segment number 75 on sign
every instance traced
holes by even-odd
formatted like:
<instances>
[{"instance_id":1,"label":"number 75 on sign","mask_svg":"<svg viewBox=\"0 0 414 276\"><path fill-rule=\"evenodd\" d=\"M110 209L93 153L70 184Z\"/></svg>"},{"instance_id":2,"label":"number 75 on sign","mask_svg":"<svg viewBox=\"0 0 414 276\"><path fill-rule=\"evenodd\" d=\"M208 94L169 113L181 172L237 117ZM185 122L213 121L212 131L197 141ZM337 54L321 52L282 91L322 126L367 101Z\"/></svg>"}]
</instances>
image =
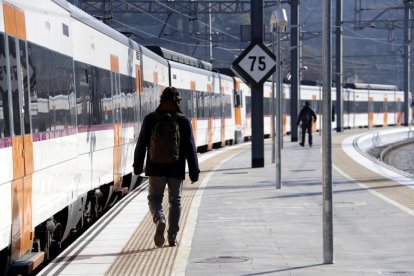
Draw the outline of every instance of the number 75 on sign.
<instances>
[{"instance_id":1,"label":"number 75 on sign","mask_svg":"<svg viewBox=\"0 0 414 276\"><path fill-rule=\"evenodd\" d=\"M233 62L233 68L242 78L248 82L262 83L268 79L275 69L276 62L275 61L275 57L271 51L267 47L260 43L255 43L257 44L252 44L242 52L238 58Z\"/></svg>"}]
</instances>

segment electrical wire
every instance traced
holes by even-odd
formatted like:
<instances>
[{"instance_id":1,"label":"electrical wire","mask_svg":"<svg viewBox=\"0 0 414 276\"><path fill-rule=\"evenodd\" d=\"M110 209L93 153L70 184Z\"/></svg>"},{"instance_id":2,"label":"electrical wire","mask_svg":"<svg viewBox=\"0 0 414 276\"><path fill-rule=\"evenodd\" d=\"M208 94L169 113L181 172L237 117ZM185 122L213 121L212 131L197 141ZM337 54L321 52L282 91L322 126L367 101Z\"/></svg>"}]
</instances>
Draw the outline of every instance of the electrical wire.
<instances>
[{"instance_id":1,"label":"electrical wire","mask_svg":"<svg viewBox=\"0 0 414 276\"><path fill-rule=\"evenodd\" d=\"M377 39L370 37L367 36L354 31L346 27L342 27L346 30L350 32L355 34L362 39L369 40L377 43L384 44L388 45L389 43L390 42L385 42L378 39ZM402 46L404 44L400 44L394 43L394 45ZM353 38L356 39L356 37Z\"/></svg>"},{"instance_id":2,"label":"electrical wire","mask_svg":"<svg viewBox=\"0 0 414 276\"><path fill-rule=\"evenodd\" d=\"M221 30L214 27L213 26L198 19L197 20L198 22L205 26L213 28L211 29L215 31L216 31L225 35L229 37L233 38L237 40L240 40L240 37L237 37L227 33ZM168 9L189 19L193 19L191 16L184 14L179 11L172 8L157 0L154 0L154 1Z\"/></svg>"}]
</instances>

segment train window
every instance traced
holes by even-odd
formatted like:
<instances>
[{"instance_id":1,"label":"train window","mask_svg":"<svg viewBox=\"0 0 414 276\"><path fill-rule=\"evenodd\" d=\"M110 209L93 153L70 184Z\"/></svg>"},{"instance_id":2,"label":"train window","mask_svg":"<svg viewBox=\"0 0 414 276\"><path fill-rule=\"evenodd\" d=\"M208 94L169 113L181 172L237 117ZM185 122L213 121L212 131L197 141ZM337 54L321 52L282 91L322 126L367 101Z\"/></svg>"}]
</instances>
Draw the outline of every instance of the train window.
<instances>
[{"instance_id":1,"label":"train window","mask_svg":"<svg viewBox=\"0 0 414 276\"><path fill-rule=\"evenodd\" d=\"M151 107L151 95L149 91L149 83L146 81L144 81L143 84L143 92L141 95L141 110L144 115L145 115L151 112L150 105Z\"/></svg>"},{"instance_id":2,"label":"train window","mask_svg":"<svg viewBox=\"0 0 414 276\"><path fill-rule=\"evenodd\" d=\"M91 82L92 86L91 103L91 108L92 124L95 125L108 124L112 123L112 100L110 88L110 71L106 70L95 67L91 67Z\"/></svg>"},{"instance_id":3,"label":"train window","mask_svg":"<svg viewBox=\"0 0 414 276\"><path fill-rule=\"evenodd\" d=\"M263 109L263 115L266 116L270 116L271 114L271 98L266 98L268 97L264 98Z\"/></svg>"},{"instance_id":4,"label":"train window","mask_svg":"<svg viewBox=\"0 0 414 276\"><path fill-rule=\"evenodd\" d=\"M218 118L222 117L223 114L222 109L222 104L221 104L223 99L225 98L220 94L215 93L213 94L212 95L213 99L212 110L212 115L214 118Z\"/></svg>"},{"instance_id":5,"label":"train window","mask_svg":"<svg viewBox=\"0 0 414 276\"><path fill-rule=\"evenodd\" d=\"M204 105L202 96L201 92L197 91L192 92L195 94L195 98L196 118L202 118L203 116L203 109Z\"/></svg>"},{"instance_id":6,"label":"train window","mask_svg":"<svg viewBox=\"0 0 414 276\"><path fill-rule=\"evenodd\" d=\"M87 84L89 83L88 76L88 70L85 68L78 68L77 71L76 78L78 82L83 84Z\"/></svg>"},{"instance_id":7,"label":"train window","mask_svg":"<svg viewBox=\"0 0 414 276\"><path fill-rule=\"evenodd\" d=\"M343 111L345 114L349 114L352 113L351 105L351 101L344 100L343 103Z\"/></svg>"},{"instance_id":8,"label":"train window","mask_svg":"<svg viewBox=\"0 0 414 276\"><path fill-rule=\"evenodd\" d=\"M91 89L88 83L88 73L91 69L86 65L79 62L75 62L75 69L76 91L76 99L77 119L77 123L78 127L84 127L90 125L90 120L91 98L90 100L91 94Z\"/></svg>"},{"instance_id":9,"label":"train window","mask_svg":"<svg viewBox=\"0 0 414 276\"><path fill-rule=\"evenodd\" d=\"M369 105L370 104L366 101L362 101L364 102L357 102L356 105L356 113L367 113Z\"/></svg>"},{"instance_id":10,"label":"train window","mask_svg":"<svg viewBox=\"0 0 414 276\"><path fill-rule=\"evenodd\" d=\"M250 96L246 96L245 104L246 114L247 117L251 117L251 98Z\"/></svg>"},{"instance_id":11,"label":"train window","mask_svg":"<svg viewBox=\"0 0 414 276\"><path fill-rule=\"evenodd\" d=\"M100 105L102 109L102 123L105 124L112 124L113 122L113 110L111 93L110 86L110 74L109 70L99 69L100 73L99 74L99 82L100 101L101 101Z\"/></svg>"},{"instance_id":12,"label":"train window","mask_svg":"<svg viewBox=\"0 0 414 276\"><path fill-rule=\"evenodd\" d=\"M67 36L68 38L69 36L69 29L68 25L67 25L63 23L62 24L62 31L63 35Z\"/></svg>"},{"instance_id":13,"label":"train window","mask_svg":"<svg viewBox=\"0 0 414 276\"><path fill-rule=\"evenodd\" d=\"M114 122L117 123L121 123L121 111L120 86L120 74L118 73L112 72L110 73L111 81L112 94L114 106Z\"/></svg>"},{"instance_id":14,"label":"train window","mask_svg":"<svg viewBox=\"0 0 414 276\"><path fill-rule=\"evenodd\" d=\"M4 61L3 65L0 68L0 138L10 137L10 126L9 107L8 84L8 75L5 60L6 60L5 43L4 35L0 33L0 60Z\"/></svg>"},{"instance_id":15,"label":"train window","mask_svg":"<svg viewBox=\"0 0 414 276\"><path fill-rule=\"evenodd\" d=\"M29 134L31 133L30 122L30 115L29 106L30 108L29 99L29 86L28 81L27 64L26 45L25 41L21 40L19 40L20 56L20 63L21 69L20 71L22 75L23 96L23 114L24 132L25 134Z\"/></svg>"},{"instance_id":16,"label":"train window","mask_svg":"<svg viewBox=\"0 0 414 276\"><path fill-rule=\"evenodd\" d=\"M241 92L236 90L235 93L235 97L234 101L235 107L242 107L242 101Z\"/></svg>"},{"instance_id":17,"label":"train window","mask_svg":"<svg viewBox=\"0 0 414 276\"><path fill-rule=\"evenodd\" d=\"M283 113L290 114L290 99L284 99L282 102L282 107Z\"/></svg>"},{"instance_id":18,"label":"train window","mask_svg":"<svg viewBox=\"0 0 414 276\"><path fill-rule=\"evenodd\" d=\"M29 70L30 90L30 105L32 124L32 131L35 133L46 131L67 129L76 125L76 114L75 95L73 89L73 63L71 58L61 54L30 43L28 43Z\"/></svg>"},{"instance_id":19,"label":"train window","mask_svg":"<svg viewBox=\"0 0 414 276\"><path fill-rule=\"evenodd\" d=\"M32 71L30 77L30 82L31 102L30 107L32 114L32 128L34 133L46 131L49 131L51 126L50 121L49 98L49 85L48 83L49 67L50 58L49 53L46 49L34 45L29 43L28 45L29 57L29 64L31 65Z\"/></svg>"},{"instance_id":20,"label":"train window","mask_svg":"<svg viewBox=\"0 0 414 276\"><path fill-rule=\"evenodd\" d=\"M53 93L53 100L51 113L52 117L52 129L57 130L65 129L71 127L75 126L75 122L71 113L75 110L72 106L73 102L71 103L69 96L71 92L73 76L72 61L69 57L56 53L52 53L53 61L51 66L53 70L53 75L50 77L53 78L49 81L50 89L51 93Z\"/></svg>"},{"instance_id":21,"label":"train window","mask_svg":"<svg viewBox=\"0 0 414 276\"><path fill-rule=\"evenodd\" d=\"M12 114L13 124L13 131L14 135L22 135L20 115L21 114L20 105L19 100L20 102L20 97L18 87L18 79L17 64L16 41L15 37L9 37L8 41L9 43L9 48L10 70L11 91L12 99L11 97L12 103L12 110L13 116Z\"/></svg>"},{"instance_id":22,"label":"train window","mask_svg":"<svg viewBox=\"0 0 414 276\"><path fill-rule=\"evenodd\" d=\"M192 111L191 113L192 107L192 97L191 99L192 92L182 89L180 92L182 100L180 106L181 111L187 116L191 118L192 116Z\"/></svg>"},{"instance_id":23,"label":"train window","mask_svg":"<svg viewBox=\"0 0 414 276\"><path fill-rule=\"evenodd\" d=\"M133 104L135 102L134 97L133 85L134 83L132 78L127 76L121 75L121 106L122 122L125 123L133 122L134 121L134 117Z\"/></svg>"},{"instance_id":24,"label":"train window","mask_svg":"<svg viewBox=\"0 0 414 276\"><path fill-rule=\"evenodd\" d=\"M372 103L374 104L374 112L377 113L383 113L384 111L384 106L383 102L376 102Z\"/></svg>"},{"instance_id":25,"label":"train window","mask_svg":"<svg viewBox=\"0 0 414 276\"><path fill-rule=\"evenodd\" d=\"M387 107L387 112L393 113L397 111L396 110L395 106L396 106L394 102L388 102L386 103Z\"/></svg>"},{"instance_id":26,"label":"train window","mask_svg":"<svg viewBox=\"0 0 414 276\"><path fill-rule=\"evenodd\" d=\"M231 102L231 96L229 95L224 95L224 116L228 118L232 117L231 116L232 109Z\"/></svg>"}]
</instances>

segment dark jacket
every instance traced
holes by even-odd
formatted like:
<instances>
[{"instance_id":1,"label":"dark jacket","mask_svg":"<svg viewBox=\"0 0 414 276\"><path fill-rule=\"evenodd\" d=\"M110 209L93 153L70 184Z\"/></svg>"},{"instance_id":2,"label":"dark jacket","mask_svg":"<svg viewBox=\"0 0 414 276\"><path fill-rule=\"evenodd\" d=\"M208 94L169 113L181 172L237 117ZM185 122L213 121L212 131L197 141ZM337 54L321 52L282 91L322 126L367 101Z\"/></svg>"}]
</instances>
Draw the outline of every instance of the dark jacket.
<instances>
[{"instance_id":1,"label":"dark jacket","mask_svg":"<svg viewBox=\"0 0 414 276\"><path fill-rule=\"evenodd\" d=\"M145 173L148 176L164 176L173 177L181 179L185 179L185 162L187 159L190 179L194 182L198 180L199 172L199 168L197 154L190 120L186 116L182 115L180 116L175 116L180 129L180 156L178 162L171 164L164 164L154 163L148 158L146 158ZM154 114L153 112L145 116L134 154L134 173L139 174L143 171L143 167L145 156L150 145L150 139L152 131L158 120ZM172 108L167 104L161 104L156 111L161 113L168 112L173 116L179 113L176 108Z\"/></svg>"},{"instance_id":2,"label":"dark jacket","mask_svg":"<svg viewBox=\"0 0 414 276\"><path fill-rule=\"evenodd\" d=\"M317 118L316 114L310 107L305 105L300 112L298 116L297 122L297 126L299 126L300 122L302 122L302 128L311 127L313 122L316 122Z\"/></svg>"}]
</instances>

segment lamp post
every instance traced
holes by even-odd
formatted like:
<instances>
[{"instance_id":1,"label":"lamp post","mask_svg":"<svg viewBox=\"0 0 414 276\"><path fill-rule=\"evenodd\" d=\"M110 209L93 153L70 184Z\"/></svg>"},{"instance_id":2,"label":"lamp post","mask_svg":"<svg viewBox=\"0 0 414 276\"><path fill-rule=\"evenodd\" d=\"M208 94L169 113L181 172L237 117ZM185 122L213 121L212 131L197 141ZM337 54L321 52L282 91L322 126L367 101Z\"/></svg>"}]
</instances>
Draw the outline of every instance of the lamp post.
<instances>
[{"instance_id":1,"label":"lamp post","mask_svg":"<svg viewBox=\"0 0 414 276\"><path fill-rule=\"evenodd\" d=\"M273 33L276 28L277 53L276 56L276 96L277 102L276 115L277 113L276 128L277 137L276 142L276 189L281 189L281 152L282 136L283 138L281 126L282 120L282 106L281 95L282 85L281 62L282 62L281 55L281 45L280 36L281 30L286 26L287 22L287 17L285 9L280 9L280 0L278 3L278 9L272 12L271 21ZM272 106L274 103L274 79L275 79L273 74L272 81ZM274 106L271 110L274 111ZM275 114L272 114L273 119ZM271 44L274 45L274 43Z\"/></svg>"},{"instance_id":2,"label":"lamp post","mask_svg":"<svg viewBox=\"0 0 414 276\"><path fill-rule=\"evenodd\" d=\"M271 153L272 163L275 163L275 132L276 134L275 127L275 86L276 70L273 72L272 76L272 80L271 101L271 127L272 145L272 149ZM272 52L274 55L275 51L275 39L276 23L272 12L271 22L270 26L272 31ZM277 56L276 58L276 64L277 62Z\"/></svg>"}]
</instances>

